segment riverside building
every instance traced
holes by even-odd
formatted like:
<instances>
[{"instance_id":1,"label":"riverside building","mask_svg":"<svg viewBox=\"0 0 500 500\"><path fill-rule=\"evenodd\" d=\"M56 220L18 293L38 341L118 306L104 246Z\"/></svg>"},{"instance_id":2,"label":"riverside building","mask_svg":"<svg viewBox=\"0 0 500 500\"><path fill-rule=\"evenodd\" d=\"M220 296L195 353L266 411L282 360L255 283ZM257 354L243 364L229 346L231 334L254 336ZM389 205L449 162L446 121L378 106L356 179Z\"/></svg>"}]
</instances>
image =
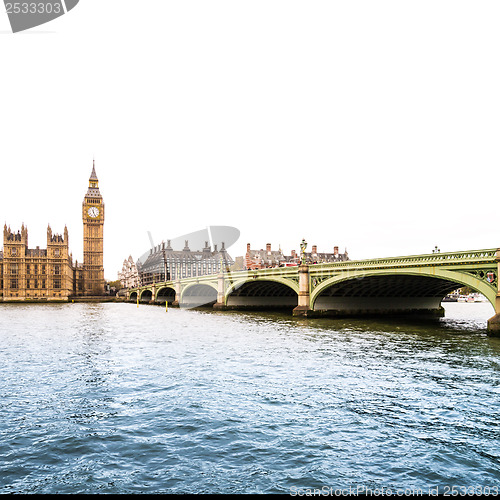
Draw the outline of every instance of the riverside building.
<instances>
[{"instance_id":1,"label":"riverside building","mask_svg":"<svg viewBox=\"0 0 500 500\"><path fill-rule=\"evenodd\" d=\"M278 250L272 250L271 243L266 243L266 249L255 250L251 249L251 244L247 243L247 251L245 255L245 266L247 270L252 270L287 266L300 264L301 256L293 249L290 256L285 256L280 247ZM335 245L333 253L317 252L317 245L313 245L310 252L304 253L306 264L331 263L350 260L346 249L344 253L339 253L339 247Z\"/></svg>"},{"instance_id":2,"label":"riverside building","mask_svg":"<svg viewBox=\"0 0 500 500\"><path fill-rule=\"evenodd\" d=\"M228 270L234 263L234 261L225 248L223 241L219 251L216 244L213 249L207 240L203 249L192 251L189 246L189 241L185 241L184 249L180 250L172 249L170 239L167 243L163 242L151 249L149 255L143 265L139 260L137 264L140 285L145 285L170 280L215 274L223 270Z\"/></svg>"},{"instance_id":3,"label":"riverside building","mask_svg":"<svg viewBox=\"0 0 500 500\"><path fill-rule=\"evenodd\" d=\"M5 223L3 235L3 250L0 254L0 301L66 301L73 296L99 296L104 294L105 286L103 263L103 240L104 204L100 193L94 164L89 183L89 187L83 201L82 216L84 231L84 263L73 262L72 255L69 250L69 239L67 226L61 234L53 233L50 224L47 229L47 247L30 249L28 243L28 229L23 223L19 232L14 232Z\"/></svg>"},{"instance_id":4,"label":"riverside building","mask_svg":"<svg viewBox=\"0 0 500 500\"><path fill-rule=\"evenodd\" d=\"M139 275L137 267L131 255L129 258L124 260L121 272L118 273L118 279L121 283L121 286L126 289L139 287L140 283L139 279Z\"/></svg>"}]
</instances>

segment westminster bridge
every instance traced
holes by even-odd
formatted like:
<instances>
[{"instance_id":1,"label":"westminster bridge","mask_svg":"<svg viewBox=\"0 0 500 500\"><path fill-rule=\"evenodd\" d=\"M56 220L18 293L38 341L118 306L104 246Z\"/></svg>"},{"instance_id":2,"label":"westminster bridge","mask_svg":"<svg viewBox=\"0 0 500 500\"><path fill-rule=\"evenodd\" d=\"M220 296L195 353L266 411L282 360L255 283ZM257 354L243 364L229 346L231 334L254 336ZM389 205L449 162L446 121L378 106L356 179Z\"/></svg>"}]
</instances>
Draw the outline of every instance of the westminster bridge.
<instances>
[{"instance_id":1,"label":"westminster bridge","mask_svg":"<svg viewBox=\"0 0 500 500\"><path fill-rule=\"evenodd\" d=\"M293 311L293 315L310 317L323 316L398 315L443 316L445 312L440 303L445 295L458 288L466 286L484 295L495 309L496 315L488 321L488 331L492 334L500 335L500 293L499 288L500 262L500 249L490 249L460 252L436 253L413 256L384 258L242 271L192 277L152 284L128 291L128 300L139 303L156 303L189 308L210 305L217 309L258 310L266 309L270 310L285 309Z\"/></svg>"}]
</instances>

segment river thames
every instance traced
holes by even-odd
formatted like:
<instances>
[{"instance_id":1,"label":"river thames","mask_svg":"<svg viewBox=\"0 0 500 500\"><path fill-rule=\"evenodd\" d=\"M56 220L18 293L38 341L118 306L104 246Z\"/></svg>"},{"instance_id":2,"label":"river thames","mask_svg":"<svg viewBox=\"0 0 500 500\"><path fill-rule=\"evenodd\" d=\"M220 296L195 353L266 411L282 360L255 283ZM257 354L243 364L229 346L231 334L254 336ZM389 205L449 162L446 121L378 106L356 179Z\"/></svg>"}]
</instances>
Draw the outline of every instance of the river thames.
<instances>
[{"instance_id":1,"label":"river thames","mask_svg":"<svg viewBox=\"0 0 500 500\"><path fill-rule=\"evenodd\" d=\"M0 481L2 493L303 493L308 489L387 488L398 490L439 488L490 488L500 494L500 339L486 336L486 320L495 313L488 303L446 303L447 318L431 322L352 319L299 319L281 314L197 311L128 304L2 305L0 311Z\"/></svg>"}]
</instances>

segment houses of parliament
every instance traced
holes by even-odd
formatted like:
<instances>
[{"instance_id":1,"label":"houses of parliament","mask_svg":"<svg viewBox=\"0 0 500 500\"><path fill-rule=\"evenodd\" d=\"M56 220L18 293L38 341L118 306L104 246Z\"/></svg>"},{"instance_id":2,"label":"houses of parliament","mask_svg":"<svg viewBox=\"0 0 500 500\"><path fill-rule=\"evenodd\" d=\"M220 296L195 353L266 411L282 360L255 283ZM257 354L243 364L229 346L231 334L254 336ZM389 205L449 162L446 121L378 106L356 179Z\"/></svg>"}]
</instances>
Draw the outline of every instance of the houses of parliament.
<instances>
[{"instance_id":1,"label":"houses of parliament","mask_svg":"<svg viewBox=\"0 0 500 500\"><path fill-rule=\"evenodd\" d=\"M84 237L84 256L83 263L74 262L69 249L68 230L65 226L63 234L54 234L49 224L47 231L47 247L43 249L39 248L28 248L28 229L23 225L16 234L5 223L3 241L3 252L0 252L0 301L7 302L68 301L71 297L86 296L100 296L104 294L105 286L103 263L103 243L104 207L94 163L87 192L82 203L82 214Z\"/></svg>"}]
</instances>

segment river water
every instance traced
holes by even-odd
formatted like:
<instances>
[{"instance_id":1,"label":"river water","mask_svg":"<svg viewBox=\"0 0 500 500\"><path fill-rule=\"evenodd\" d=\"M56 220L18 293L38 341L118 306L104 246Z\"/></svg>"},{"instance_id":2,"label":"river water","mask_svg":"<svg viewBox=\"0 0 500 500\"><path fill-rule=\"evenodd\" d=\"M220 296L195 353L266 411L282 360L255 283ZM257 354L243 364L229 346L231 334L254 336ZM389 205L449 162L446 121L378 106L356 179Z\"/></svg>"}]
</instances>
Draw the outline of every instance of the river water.
<instances>
[{"instance_id":1,"label":"river water","mask_svg":"<svg viewBox=\"0 0 500 500\"><path fill-rule=\"evenodd\" d=\"M489 303L446 303L447 318L433 322L374 320L305 320L279 314L195 311L129 304L1 305L0 313L0 493L305 493L307 489L361 489L391 488L397 490L462 487L500 488L500 339L486 336L486 320L494 314Z\"/></svg>"}]
</instances>

